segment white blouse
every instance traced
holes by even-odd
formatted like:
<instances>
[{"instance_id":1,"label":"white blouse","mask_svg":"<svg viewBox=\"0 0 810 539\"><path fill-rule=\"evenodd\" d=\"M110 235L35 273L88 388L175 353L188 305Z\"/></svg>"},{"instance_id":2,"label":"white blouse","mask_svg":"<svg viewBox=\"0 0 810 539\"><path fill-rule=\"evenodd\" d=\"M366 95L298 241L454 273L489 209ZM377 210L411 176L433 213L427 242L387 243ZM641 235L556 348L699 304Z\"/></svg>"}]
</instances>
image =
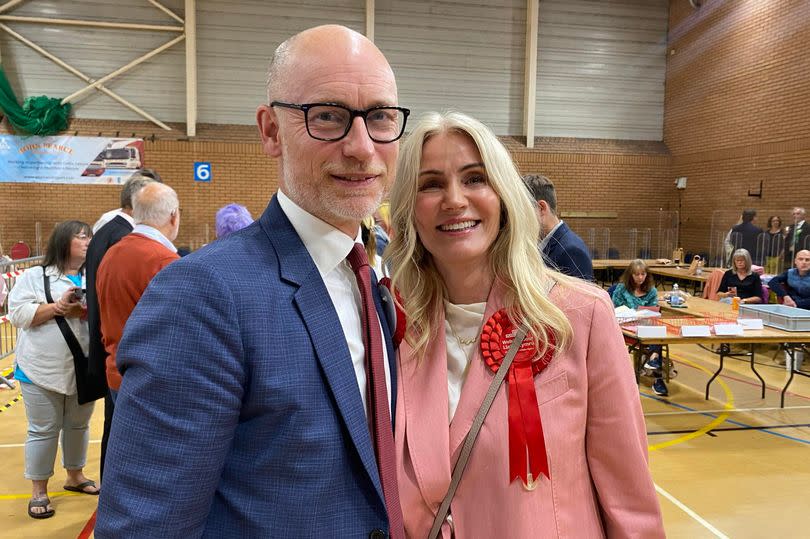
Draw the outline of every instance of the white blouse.
<instances>
[{"instance_id":1,"label":"white blouse","mask_svg":"<svg viewBox=\"0 0 810 539\"><path fill-rule=\"evenodd\" d=\"M35 384L51 391L66 395L71 395L77 392L73 355L70 351L65 340L54 319L49 320L39 326L31 326L35 314L39 306L47 303L44 291L43 276L41 267L34 267L25 271L17 280L8 297L9 319L18 330L15 354L16 362L28 378ZM50 266L45 270L50 282L52 300L56 301L69 289L75 286L66 276L60 274L55 267ZM66 318L68 323L86 355L89 347L89 333L86 319L74 318Z\"/></svg>"},{"instance_id":2,"label":"white blouse","mask_svg":"<svg viewBox=\"0 0 810 539\"><path fill-rule=\"evenodd\" d=\"M483 318L486 307L486 302L462 305L457 305L445 301L445 324L448 382L448 403L449 423L453 418L455 413L471 359L475 354L475 350L480 344L480 334L483 322ZM473 343L464 344L473 339Z\"/></svg>"}]
</instances>

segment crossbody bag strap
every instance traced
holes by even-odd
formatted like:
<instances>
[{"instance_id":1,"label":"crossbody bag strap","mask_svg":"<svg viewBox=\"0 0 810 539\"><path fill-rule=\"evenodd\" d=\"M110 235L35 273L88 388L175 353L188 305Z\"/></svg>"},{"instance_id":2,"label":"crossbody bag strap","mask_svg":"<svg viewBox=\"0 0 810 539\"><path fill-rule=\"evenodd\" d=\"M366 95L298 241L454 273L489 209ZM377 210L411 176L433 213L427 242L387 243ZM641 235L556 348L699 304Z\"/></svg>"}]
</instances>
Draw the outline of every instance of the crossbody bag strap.
<instances>
[{"instance_id":1,"label":"crossbody bag strap","mask_svg":"<svg viewBox=\"0 0 810 539\"><path fill-rule=\"evenodd\" d=\"M54 320L59 328L73 356L75 361L84 360L85 356L78 340L69 325L66 319L62 316L54 316ZM50 282L46 272L45 266L42 266L43 272L43 280L45 296L48 303L54 303L50 289Z\"/></svg>"},{"instance_id":2,"label":"crossbody bag strap","mask_svg":"<svg viewBox=\"0 0 810 539\"><path fill-rule=\"evenodd\" d=\"M439 508L428 536L429 539L437 538L448 513L451 501L459 484L477 437L497 393L520 346L528 332L528 327L525 323L520 326L508 351L493 379L470 428L453 470L451 481L446 494Z\"/></svg>"}]
</instances>

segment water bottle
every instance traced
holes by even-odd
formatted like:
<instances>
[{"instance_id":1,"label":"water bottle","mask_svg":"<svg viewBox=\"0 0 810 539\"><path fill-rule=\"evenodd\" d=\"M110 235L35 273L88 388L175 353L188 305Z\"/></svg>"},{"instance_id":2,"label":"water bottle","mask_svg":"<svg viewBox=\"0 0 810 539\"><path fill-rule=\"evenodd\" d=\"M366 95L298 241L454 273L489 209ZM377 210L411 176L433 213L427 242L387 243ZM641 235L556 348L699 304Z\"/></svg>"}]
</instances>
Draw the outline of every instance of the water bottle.
<instances>
[{"instance_id":1,"label":"water bottle","mask_svg":"<svg viewBox=\"0 0 810 539\"><path fill-rule=\"evenodd\" d=\"M679 284L675 283L672 290L670 297L670 304L674 307L678 307L681 303L681 299L679 288Z\"/></svg>"}]
</instances>

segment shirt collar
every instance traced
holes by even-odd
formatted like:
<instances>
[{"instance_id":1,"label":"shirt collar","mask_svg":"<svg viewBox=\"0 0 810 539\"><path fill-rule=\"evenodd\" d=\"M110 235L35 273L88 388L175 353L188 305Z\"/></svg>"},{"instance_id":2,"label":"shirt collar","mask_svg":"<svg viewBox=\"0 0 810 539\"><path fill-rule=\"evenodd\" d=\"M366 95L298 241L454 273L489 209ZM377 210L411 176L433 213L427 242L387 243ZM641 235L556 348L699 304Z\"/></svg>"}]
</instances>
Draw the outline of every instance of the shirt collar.
<instances>
[{"instance_id":1,"label":"shirt collar","mask_svg":"<svg viewBox=\"0 0 810 539\"><path fill-rule=\"evenodd\" d=\"M119 210L118 215L119 215L127 221L134 227L136 224L134 218L130 215L125 212L124 212L123 209Z\"/></svg>"},{"instance_id":2,"label":"shirt collar","mask_svg":"<svg viewBox=\"0 0 810 539\"><path fill-rule=\"evenodd\" d=\"M307 212L294 202L279 189L277 193L277 198L282 210L299 236L322 277L326 276L344 260L352 250L354 243L362 243L359 225L358 231L354 239L329 224Z\"/></svg>"},{"instance_id":3,"label":"shirt collar","mask_svg":"<svg viewBox=\"0 0 810 539\"><path fill-rule=\"evenodd\" d=\"M149 225L143 224L136 224L133 230L133 233L137 233L145 236L162 244L171 251L175 253L178 251L170 240L161 232L157 229Z\"/></svg>"},{"instance_id":4,"label":"shirt collar","mask_svg":"<svg viewBox=\"0 0 810 539\"><path fill-rule=\"evenodd\" d=\"M559 220L557 224L543 237L540 243L540 249L542 250L559 227L563 224L563 220Z\"/></svg>"}]
</instances>

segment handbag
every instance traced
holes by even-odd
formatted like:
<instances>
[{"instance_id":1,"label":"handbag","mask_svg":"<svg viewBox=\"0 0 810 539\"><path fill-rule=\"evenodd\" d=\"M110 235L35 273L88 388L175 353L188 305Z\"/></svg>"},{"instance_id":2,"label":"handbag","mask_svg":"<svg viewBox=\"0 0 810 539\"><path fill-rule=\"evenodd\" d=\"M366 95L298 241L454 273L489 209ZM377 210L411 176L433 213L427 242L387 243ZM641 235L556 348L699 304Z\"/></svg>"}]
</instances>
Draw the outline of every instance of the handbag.
<instances>
[{"instance_id":1,"label":"handbag","mask_svg":"<svg viewBox=\"0 0 810 539\"><path fill-rule=\"evenodd\" d=\"M54 316L54 320L59 328L73 356L74 362L74 369L76 376L77 391L79 404L85 404L95 400L104 395L95 396L95 394L86 382L86 375L88 368L88 358L84 353L78 340L69 325L66 319L62 316ZM47 276L45 266L41 266L43 271L43 282L45 295L47 303L54 303L50 289L50 282Z\"/></svg>"},{"instance_id":2,"label":"handbag","mask_svg":"<svg viewBox=\"0 0 810 539\"><path fill-rule=\"evenodd\" d=\"M450 504L459 484L474 445L486 417L490 409L498 390L502 384L515 356L529 329L524 322L518 330L510 347L491 383L466 437L453 470L448 490L439 508L428 536L429 539L437 538L449 510Z\"/></svg>"}]
</instances>

